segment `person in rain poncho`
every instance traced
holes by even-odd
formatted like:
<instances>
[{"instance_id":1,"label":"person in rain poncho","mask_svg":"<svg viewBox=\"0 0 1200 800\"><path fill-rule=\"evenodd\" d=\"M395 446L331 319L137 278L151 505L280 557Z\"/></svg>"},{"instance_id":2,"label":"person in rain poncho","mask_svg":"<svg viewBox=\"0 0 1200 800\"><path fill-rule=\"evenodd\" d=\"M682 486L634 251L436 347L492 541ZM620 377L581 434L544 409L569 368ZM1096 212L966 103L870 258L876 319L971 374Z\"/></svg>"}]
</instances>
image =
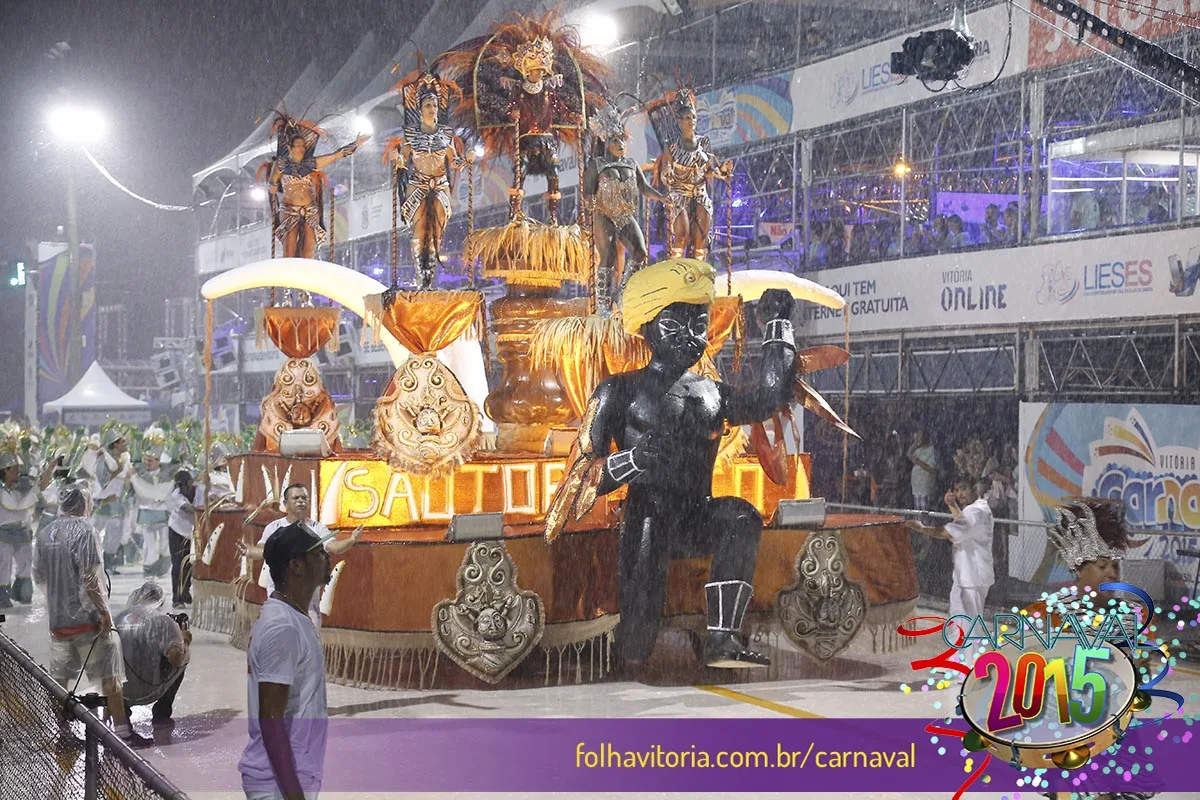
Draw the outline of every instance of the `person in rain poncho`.
<instances>
[{"instance_id":1,"label":"person in rain poncho","mask_svg":"<svg viewBox=\"0 0 1200 800\"><path fill-rule=\"evenodd\" d=\"M148 742L133 732L126 713L123 693L124 665L119 639L115 633L106 595L104 570L97 532L91 523L92 503L87 485L75 484L65 490L60 503L61 517L37 532L33 578L46 597L51 641L47 671L65 688L84 671L91 682L99 683L118 735L133 746L144 745Z\"/></svg>"},{"instance_id":2,"label":"person in rain poncho","mask_svg":"<svg viewBox=\"0 0 1200 800\"><path fill-rule=\"evenodd\" d=\"M127 712L133 706L153 704L151 721L156 729L173 727L173 703L182 681L190 656L191 631L186 628L185 616L182 624L161 610L164 600L164 592L156 582L148 581L130 594L126 608L116 617L115 626L120 636L125 667L124 695Z\"/></svg>"}]
</instances>

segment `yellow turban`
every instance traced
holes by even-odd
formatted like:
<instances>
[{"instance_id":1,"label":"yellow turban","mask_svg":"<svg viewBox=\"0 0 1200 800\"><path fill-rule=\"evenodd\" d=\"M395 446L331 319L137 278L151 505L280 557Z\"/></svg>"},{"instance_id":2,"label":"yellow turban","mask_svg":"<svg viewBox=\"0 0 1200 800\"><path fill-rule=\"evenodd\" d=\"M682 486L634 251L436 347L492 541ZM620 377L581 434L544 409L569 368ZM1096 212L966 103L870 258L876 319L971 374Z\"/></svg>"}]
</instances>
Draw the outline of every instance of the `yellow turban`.
<instances>
[{"instance_id":1,"label":"yellow turban","mask_svg":"<svg viewBox=\"0 0 1200 800\"><path fill-rule=\"evenodd\" d=\"M630 335L640 335L643 326L655 318L659 312L673 303L680 302L702 305L711 305L714 300L715 269L707 262L691 258L675 258L656 263L639 270L628 278L621 297L621 311L623 328Z\"/></svg>"}]
</instances>

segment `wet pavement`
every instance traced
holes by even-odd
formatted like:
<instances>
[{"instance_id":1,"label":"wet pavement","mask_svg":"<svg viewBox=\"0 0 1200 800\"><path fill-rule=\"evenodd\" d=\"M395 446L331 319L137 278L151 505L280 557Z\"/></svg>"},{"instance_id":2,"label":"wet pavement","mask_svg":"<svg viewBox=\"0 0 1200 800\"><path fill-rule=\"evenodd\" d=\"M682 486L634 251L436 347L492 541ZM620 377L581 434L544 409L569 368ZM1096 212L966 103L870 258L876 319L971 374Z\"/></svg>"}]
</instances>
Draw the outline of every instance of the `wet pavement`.
<instances>
[{"instance_id":1,"label":"wet pavement","mask_svg":"<svg viewBox=\"0 0 1200 800\"><path fill-rule=\"evenodd\" d=\"M784 643L773 654L783 678L764 682L752 671L730 673L686 666L691 652L681 634L665 633L647 670L638 681L617 679L595 684L484 690L472 688L382 691L328 684L329 713L332 719L413 718L547 718L556 717L659 718L906 717L932 719L954 705L954 689L919 691L923 677L910 670L910 660L939 652L931 636L895 652L873 653L871 636L863 629L847 650L826 665L814 665ZM141 751L143 756L193 797L213 800L244 797L236 788L241 785L236 765L246 741L246 653L231 646L227 636L193 628L192 658L175 704L176 727L169 733L157 732L154 746ZM49 650L43 597L38 592L33 605L8 610L4 632L24 646L37 661L44 664ZM144 582L140 574L122 574L113 578L112 601L114 611L123 608L129 592ZM1200 674L1189 670L1173 673L1163 685L1187 697L1200 691ZM349 794L325 792L321 797L422 797L467 798L476 794ZM143 735L151 736L150 707L134 708L134 725ZM948 794L855 794L862 798L942 798ZM353 753L330 740L328 758L354 758ZM966 795L993 798L1012 794L1013 786ZM1193 794L1159 794L1163 800L1180 800ZM438 672L457 668L443 659ZM725 797L724 792L695 797ZM918 691L902 691L915 683ZM777 796L803 797L796 793Z\"/></svg>"}]
</instances>

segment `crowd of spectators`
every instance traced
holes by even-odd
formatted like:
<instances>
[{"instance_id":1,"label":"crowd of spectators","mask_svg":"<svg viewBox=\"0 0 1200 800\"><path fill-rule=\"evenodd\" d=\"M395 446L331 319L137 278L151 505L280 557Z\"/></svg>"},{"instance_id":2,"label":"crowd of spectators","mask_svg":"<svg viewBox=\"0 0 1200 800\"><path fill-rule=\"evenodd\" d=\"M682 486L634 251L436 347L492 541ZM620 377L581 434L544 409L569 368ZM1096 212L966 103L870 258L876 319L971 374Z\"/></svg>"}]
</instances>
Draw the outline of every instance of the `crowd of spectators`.
<instances>
[{"instance_id":1,"label":"crowd of spectators","mask_svg":"<svg viewBox=\"0 0 1200 800\"><path fill-rule=\"evenodd\" d=\"M984 223L967 224L958 214L939 214L925 222L910 222L905 227L903 256L927 255L965 249L1016 246L1020 238L1020 210L1016 201L1010 201L1002 210L999 204L987 205ZM814 221L811 226L809 255L804 261L810 269L831 267L899 258L902 254L898 222L889 220L855 223L832 221Z\"/></svg>"}]
</instances>

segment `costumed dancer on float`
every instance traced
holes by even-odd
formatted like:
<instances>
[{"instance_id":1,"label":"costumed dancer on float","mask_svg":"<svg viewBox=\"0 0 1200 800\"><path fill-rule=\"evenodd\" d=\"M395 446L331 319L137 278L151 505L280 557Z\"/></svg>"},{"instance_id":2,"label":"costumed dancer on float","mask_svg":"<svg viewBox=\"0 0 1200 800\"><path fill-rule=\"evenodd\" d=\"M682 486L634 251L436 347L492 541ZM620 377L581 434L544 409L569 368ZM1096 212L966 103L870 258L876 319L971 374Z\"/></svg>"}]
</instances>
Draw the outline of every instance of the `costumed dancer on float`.
<instances>
[{"instance_id":1,"label":"costumed dancer on float","mask_svg":"<svg viewBox=\"0 0 1200 800\"><path fill-rule=\"evenodd\" d=\"M704 261L709 253L713 205L708 182L714 177L728 181L732 174L732 161L719 162L707 137L696 135L696 99L693 89L683 88L669 94L649 109L652 115L656 108L669 107L679 130L678 138L668 144L656 164L656 176L666 188L669 199L667 204L668 249L670 257L691 256Z\"/></svg>"},{"instance_id":2,"label":"costumed dancer on float","mask_svg":"<svg viewBox=\"0 0 1200 800\"><path fill-rule=\"evenodd\" d=\"M0 443L0 609L12 608L13 601L24 604L32 603L32 560L33 524L44 495L51 485L54 462L47 463L37 479L21 473L21 459L17 441L6 435L4 441Z\"/></svg>"},{"instance_id":3,"label":"costumed dancer on float","mask_svg":"<svg viewBox=\"0 0 1200 800\"><path fill-rule=\"evenodd\" d=\"M464 97L454 114L463 127L471 127L480 132L489 153L502 153L513 158L514 180L510 195L510 220L519 220L526 176L539 174L547 179L546 206L548 224L557 225L560 200L558 142L572 145L578 142L590 109L600 106L603 94L602 78L609 73L604 63L580 43L577 29L560 25L557 11L551 10L539 19L516 15L512 22L495 23L487 35L461 44L439 57L437 64L463 88Z\"/></svg>"},{"instance_id":4,"label":"costumed dancer on float","mask_svg":"<svg viewBox=\"0 0 1200 800\"><path fill-rule=\"evenodd\" d=\"M143 436L143 451L141 463L137 467L130 481L136 502L135 530L140 533L143 549L143 575L158 577L169 573L171 566L168 525L169 513L167 502L174 487L173 473L169 467L170 457L164 452L165 434L158 426L151 426Z\"/></svg>"},{"instance_id":5,"label":"costumed dancer on float","mask_svg":"<svg viewBox=\"0 0 1200 800\"><path fill-rule=\"evenodd\" d=\"M583 197L591 203L593 212L592 235L600 256L596 279L596 306L599 313L606 316L611 312L614 273L619 247L624 245L627 261L624 279L643 267L648 261L646 241L638 220L639 194L664 203L669 197L650 185L638 164L626 154L629 135L624 124L629 112L620 112L610 103L592 116L588 126L595 138L595 148L587 163L582 180Z\"/></svg>"},{"instance_id":6,"label":"costumed dancer on float","mask_svg":"<svg viewBox=\"0 0 1200 800\"><path fill-rule=\"evenodd\" d=\"M431 71L416 71L395 87L402 95L405 112L404 136L390 141L384 155L396 172L395 188L401 201L400 220L411 229L411 253L418 272L418 288L433 289L436 279L436 265L441 261L441 246L445 228L451 213L451 173L459 171L476 158L474 152L465 149L462 141L442 119L452 98L461 98L462 92L454 82L441 79Z\"/></svg>"},{"instance_id":7,"label":"costumed dancer on float","mask_svg":"<svg viewBox=\"0 0 1200 800\"><path fill-rule=\"evenodd\" d=\"M121 563L121 550L127 536L131 534L126 524L127 505L133 469L124 432L119 425L113 425L100 432L100 449L89 453L85 458L85 467L92 479L92 493L94 500L93 523L101 537L105 570L113 574L120 574L117 568Z\"/></svg>"},{"instance_id":8,"label":"costumed dancer on float","mask_svg":"<svg viewBox=\"0 0 1200 800\"><path fill-rule=\"evenodd\" d=\"M763 522L758 510L740 497L712 497L712 477L722 435L728 427L761 422L790 404L796 367L796 347L791 319L793 299L785 290L766 290L757 306L765 328L758 382L734 386L689 371L706 351L709 307L714 299L714 268L696 259L669 259L635 273L624 287L621 309L625 332L643 337L653 355L647 367L606 378L593 393L581 426L574 459L546 517L546 538L553 540L564 527L587 513L597 497L628 485L621 526L617 571L621 620L617 643L622 659L633 664L646 660L653 647L662 617L668 561L712 553L710 581L705 585L708 636L703 662L712 667L766 666L770 659L748 648L739 633L753 592L752 581Z\"/></svg>"},{"instance_id":9,"label":"costumed dancer on float","mask_svg":"<svg viewBox=\"0 0 1200 800\"><path fill-rule=\"evenodd\" d=\"M275 237L283 245L283 257L315 258L316 248L327 240L323 211L323 190L326 180L323 170L333 163L352 154L369 136L365 134L330 154L315 156L316 145L325 132L311 122L300 120L278 112L272 130L278 142L275 159L260 167L259 178L267 172Z\"/></svg>"}]
</instances>

